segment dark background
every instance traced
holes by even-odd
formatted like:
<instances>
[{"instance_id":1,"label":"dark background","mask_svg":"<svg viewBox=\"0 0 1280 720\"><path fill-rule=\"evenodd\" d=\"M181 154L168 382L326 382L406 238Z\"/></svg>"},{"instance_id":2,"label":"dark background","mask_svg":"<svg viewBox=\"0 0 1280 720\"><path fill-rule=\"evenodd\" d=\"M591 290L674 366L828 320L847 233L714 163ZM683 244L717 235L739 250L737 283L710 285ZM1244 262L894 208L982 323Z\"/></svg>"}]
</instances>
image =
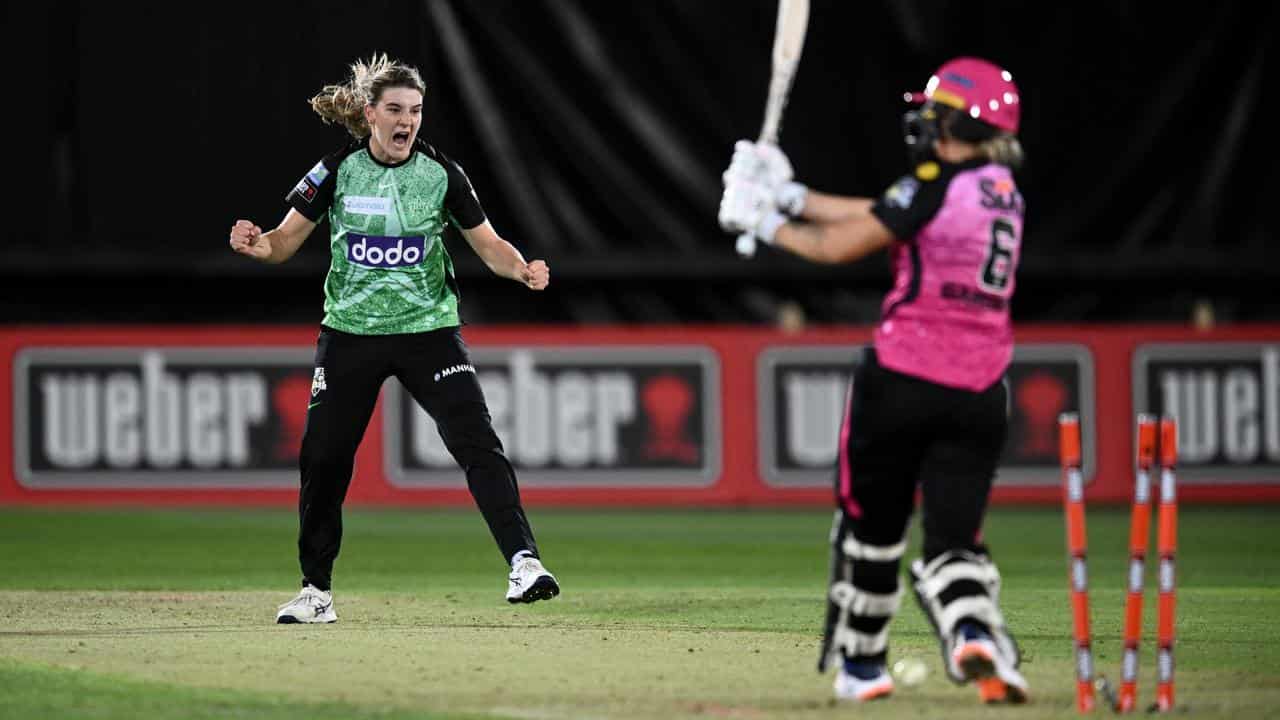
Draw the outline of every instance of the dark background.
<instances>
[{"instance_id":1,"label":"dark background","mask_svg":"<svg viewBox=\"0 0 1280 720\"><path fill-rule=\"evenodd\" d=\"M488 274L457 236L450 240L464 292L464 317L471 322L773 322L782 304L798 303L811 321L871 323L890 280L883 256L835 269L807 265L766 249L752 261L739 260L715 220L721 180L734 139L756 135L764 104L776 4L771 0L429 0L355 3L7 3L4 30L8 186L4 203L6 237L0 249L0 320L11 322L183 321L312 322L320 319L328 227L321 227L291 262L262 267L226 248L227 229L239 217L271 228L284 214L283 196L319 158L347 141L342 129L322 125L305 101L324 84L344 79L349 61L381 49L420 68L428 85L422 134L465 166L496 228L530 257L545 257L553 267L553 287L539 296ZM802 181L828 191L875 196L906 169L899 128L903 91L920 89L936 66L959 53L989 57L1012 71L1024 101L1022 137L1030 160L1019 177L1029 211L1013 315L1022 322L1186 322L1197 305L1212 307L1219 322L1280 321L1280 253L1276 252L1277 143L1274 101L1278 7L1272 3L1159 4L1110 1L1056 3L893 0L814 0L807 43L780 138Z\"/></svg>"}]
</instances>

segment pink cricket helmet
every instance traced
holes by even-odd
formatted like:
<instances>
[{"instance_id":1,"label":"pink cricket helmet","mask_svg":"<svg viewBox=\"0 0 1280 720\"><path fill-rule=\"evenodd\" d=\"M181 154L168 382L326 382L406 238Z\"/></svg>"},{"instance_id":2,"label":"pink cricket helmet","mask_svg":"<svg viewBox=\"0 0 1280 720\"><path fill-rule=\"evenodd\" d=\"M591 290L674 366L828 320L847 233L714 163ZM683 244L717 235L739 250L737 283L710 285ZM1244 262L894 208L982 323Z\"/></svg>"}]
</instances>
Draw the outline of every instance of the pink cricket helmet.
<instances>
[{"instance_id":1,"label":"pink cricket helmet","mask_svg":"<svg viewBox=\"0 0 1280 720\"><path fill-rule=\"evenodd\" d=\"M920 103L931 101L965 112L971 117L1001 130L1017 134L1021 112L1019 92L1009 72L986 60L972 57L959 57L944 63L930 78L923 92L905 94L908 102Z\"/></svg>"}]
</instances>

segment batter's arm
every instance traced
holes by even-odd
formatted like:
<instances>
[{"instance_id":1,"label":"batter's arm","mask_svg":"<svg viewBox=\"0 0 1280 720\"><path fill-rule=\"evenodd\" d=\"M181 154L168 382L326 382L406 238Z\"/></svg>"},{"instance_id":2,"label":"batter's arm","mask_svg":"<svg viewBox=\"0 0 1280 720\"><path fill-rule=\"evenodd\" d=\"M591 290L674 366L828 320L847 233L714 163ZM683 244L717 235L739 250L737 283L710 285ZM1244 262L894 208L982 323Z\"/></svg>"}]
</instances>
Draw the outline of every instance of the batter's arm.
<instances>
[{"instance_id":1,"label":"batter's arm","mask_svg":"<svg viewBox=\"0 0 1280 720\"><path fill-rule=\"evenodd\" d=\"M896 238L880 220L868 212L860 212L834 222L786 223L778 229L774 239L774 245L813 262L824 264L839 264L857 261L892 244Z\"/></svg>"},{"instance_id":2,"label":"batter's arm","mask_svg":"<svg viewBox=\"0 0 1280 720\"><path fill-rule=\"evenodd\" d=\"M869 213L874 201L870 198L829 194L808 189L804 196L804 203L800 215L802 219L816 223L837 223L861 215Z\"/></svg>"}]
</instances>

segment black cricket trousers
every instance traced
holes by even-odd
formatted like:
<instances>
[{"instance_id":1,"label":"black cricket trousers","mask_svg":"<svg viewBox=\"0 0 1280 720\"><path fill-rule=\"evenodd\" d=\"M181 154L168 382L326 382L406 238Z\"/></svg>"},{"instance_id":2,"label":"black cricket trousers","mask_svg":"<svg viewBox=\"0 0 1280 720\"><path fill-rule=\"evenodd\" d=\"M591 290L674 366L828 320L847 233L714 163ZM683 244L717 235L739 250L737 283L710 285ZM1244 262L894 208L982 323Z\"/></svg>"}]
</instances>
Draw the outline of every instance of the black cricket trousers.
<instances>
[{"instance_id":1,"label":"black cricket trousers","mask_svg":"<svg viewBox=\"0 0 1280 720\"><path fill-rule=\"evenodd\" d=\"M515 474L492 427L491 419L458 326L411 334L360 336L322 327L317 344L314 377L299 462L301 472L299 554L304 583L329 591L333 566L342 540L342 507L351 479L356 451L370 418L383 382L395 376L437 424L444 443L464 471L469 489L506 561L521 550L537 555L537 548L520 500Z\"/></svg>"},{"instance_id":2,"label":"black cricket trousers","mask_svg":"<svg viewBox=\"0 0 1280 720\"><path fill-rule=\"evenodd\" d=\"M836 497L858 540L880 546L893 545L904 539L918 487L921 491L923 508L923 554L926 562L949 550L986 551L981 542L982 523L1007 430L1007 392L1003 380L980 392L951 388L881 367L873 347L868 348L855 372L842 434L836 481Z\"/></svg>"},{"instance_id":3,"label":"black cricket trousers","mask_svg":"<svg viewBox=\"0 0 1280 720\"><path fill-rule=\"evenodd\" d=\"M833 529L834 559L842 558L841 543L846 536L877 552L852 559L848 573L855 590L887 596L898 592L900 559L918 488L921 492L923 509L923 558L926 563L948 551L965 550L986 555L981 528L1007 428L1007 390L1002 380L979 393L951 388L881 367L873 348L868 348L855 372L842 431L835 487L839 526ZM849 628L870 637L880 633L891 618L884 614L849 614ZM865 659L884 661L884 650L867 654ZM833 559L833 581L842 569ZM828 625L835 615L828 604Z\"/></svg>"}]
</instances>

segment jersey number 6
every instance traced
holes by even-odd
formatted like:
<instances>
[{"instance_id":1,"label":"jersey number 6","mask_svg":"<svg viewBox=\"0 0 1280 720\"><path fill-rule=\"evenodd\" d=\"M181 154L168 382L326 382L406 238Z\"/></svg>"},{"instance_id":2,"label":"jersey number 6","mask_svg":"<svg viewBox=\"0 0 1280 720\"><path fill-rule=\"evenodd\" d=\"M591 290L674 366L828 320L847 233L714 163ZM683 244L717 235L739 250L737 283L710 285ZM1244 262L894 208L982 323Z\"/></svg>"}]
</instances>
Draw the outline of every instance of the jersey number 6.
<instances>
[{"instance_id":1,"label":"jersey number 6","mask_svg":"<svg viewBox=\"0 0 1280 720\"><path fill-rule=\"evenodd\" d=\"M1016 229L1010 221L1004 218L997 218L991 225L991 241L987 257L984 263L980 281L983 288L996 292L1002 292L1007 288L1014 271L1014 253L1019 243Z\"/></svg>"}]
</instances>

